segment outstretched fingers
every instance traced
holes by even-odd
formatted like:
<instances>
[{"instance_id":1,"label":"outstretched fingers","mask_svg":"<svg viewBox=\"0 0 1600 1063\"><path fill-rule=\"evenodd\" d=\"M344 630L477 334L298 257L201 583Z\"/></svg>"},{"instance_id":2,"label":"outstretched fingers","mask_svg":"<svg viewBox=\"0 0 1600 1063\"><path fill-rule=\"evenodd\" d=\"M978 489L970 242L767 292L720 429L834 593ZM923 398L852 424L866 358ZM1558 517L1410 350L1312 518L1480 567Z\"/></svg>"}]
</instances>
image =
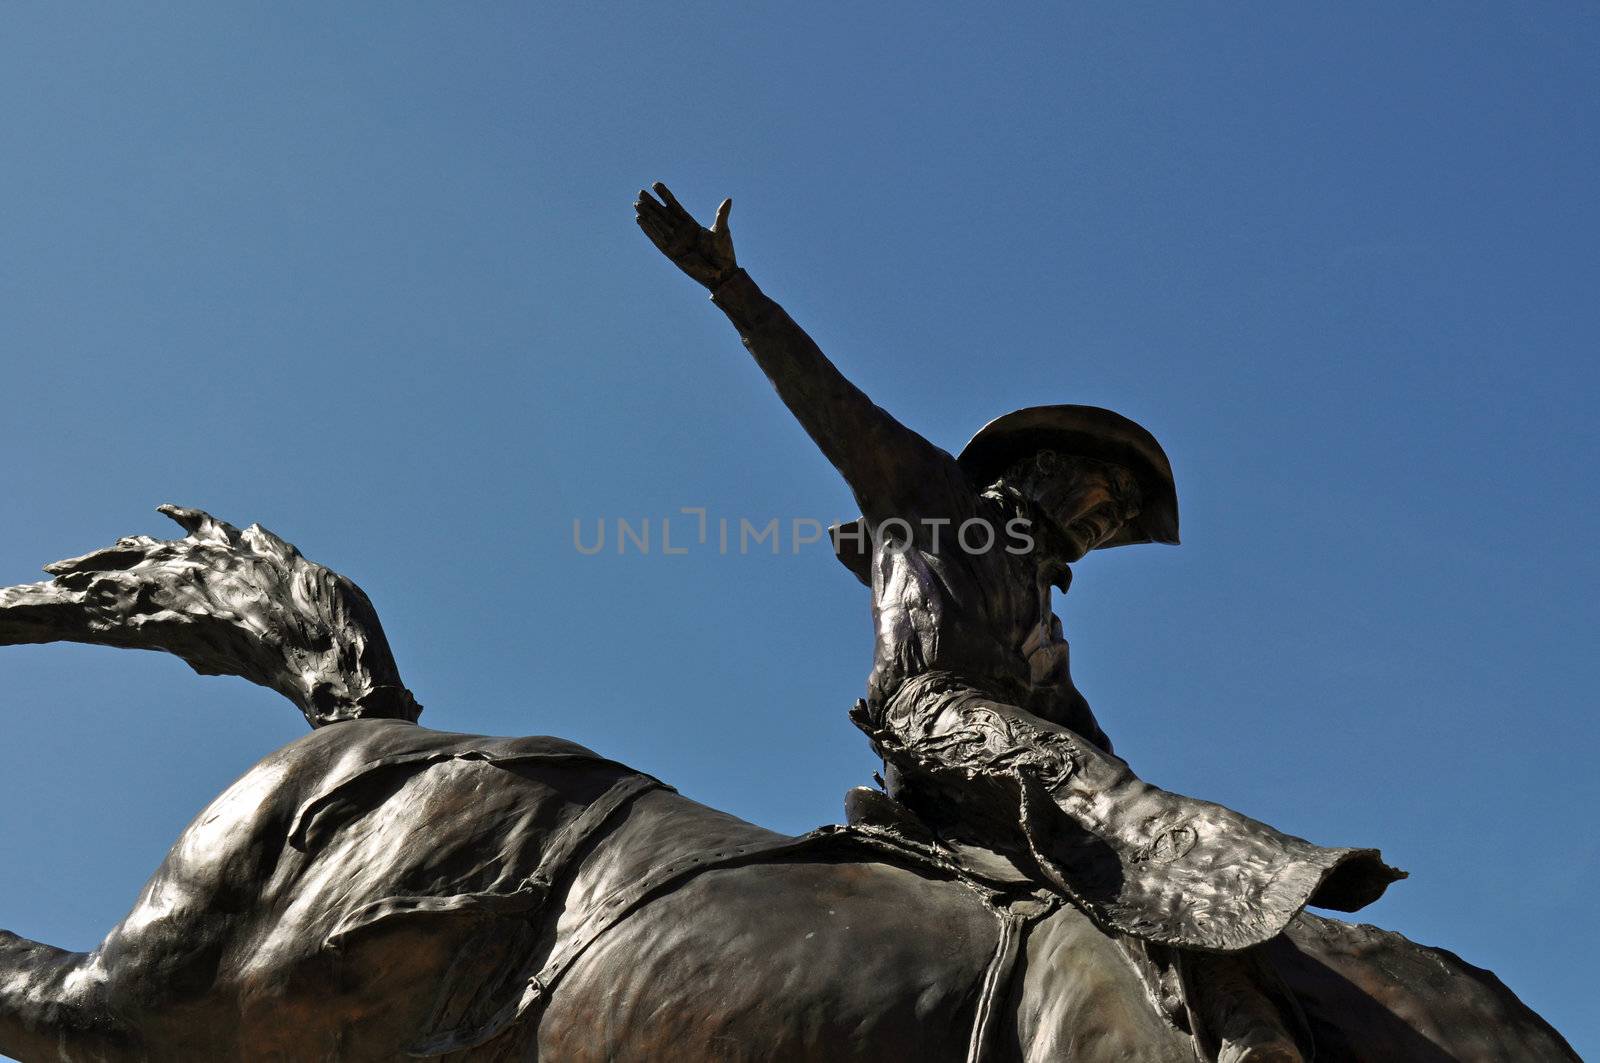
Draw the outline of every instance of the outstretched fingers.
<instances>
[{"instance_id":1,"label":"outstretched fingers","mask_svg":"<svg viewBox=\"0 0 1600 1063\"><path fill-rule=\"evenodd\" d=\"M642 222L646 220L650 220L659 224L664 220L664 208L651 196L649 192L641 189L634 205L638 219Z\"/></svg>"},{"instance_id":2,"label":"outstretched fingers","mask_svg":"<svg viewBox=\"0 0 1600 1063\"><path fill-rule=\"evenodd\" d=\"M672 242L673 236L673 227L666 218L664 208L651 197L648 192L641 190L639 197L635 204L637 224L658 247L665 251Z\"/></svg>"},{"instance_id":3,"label":"outstretched fingers","mask_svg":"<svg viewBox=\"0 0 1600 1063\"><path fill-rule=\"evenodd\" d=\"M659 220L651 217L641 211L636 214L636 222L651 240L659 246L664 245L669 239L668 235Z\"/></svg>"},{"instance_id":4,"label":"outstretched fingers","mask_svg":"<svg viewBox=\"0 0 1600 1063\"><path fill-rule=\"evenodd\" d=\"M698 224L690 213L679 203L666 185L660 181L652 183L652 188L659 197L664 205L664 210L668 215L681 222L685 221L699 228Z\"/></svg>"},{"instance_id":5,"label":"outstretched fingers","mask_svg":"<svg viewBox=\"0 0 1600 1063\"><path fill-rule=\"evenodd\" d=\"M717 209L712 230L705 230L678 201L663 182L654 182L649 190L641 190L635 202L636 222L656 247L694 280L713 289L736 269L731 237L726 226L732 201L725 199Z\"/></svg>"}]
</instances>

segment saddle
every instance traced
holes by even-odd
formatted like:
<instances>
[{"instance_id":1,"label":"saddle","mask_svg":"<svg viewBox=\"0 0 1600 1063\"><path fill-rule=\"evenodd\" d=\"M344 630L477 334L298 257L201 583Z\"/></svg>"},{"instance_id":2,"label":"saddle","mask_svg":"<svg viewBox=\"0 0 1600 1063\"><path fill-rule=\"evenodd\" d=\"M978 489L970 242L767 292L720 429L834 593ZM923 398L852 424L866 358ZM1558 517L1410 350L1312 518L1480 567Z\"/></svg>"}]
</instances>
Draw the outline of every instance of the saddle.
<instances>
[{"instance_id":1,"label":"saddle","mask_svg":"<svg viewBox=\"0 0 1600 1063\"><path fill-rule=\"evenodd\" d=\"M1037 874L1025 869L1025 860L994 848L959 840L936 830L914 811L881 789L858 785L847 791L844 801L846 825L860 835L860 840L870 847L904 847L913 859L926 860L927 866L951 869L965 881L1004 893L1049 891L1048 882Z\"/></svg>"},{"instance_id":2,"label":"saddle","mask_svg":"<svg viewBox=\"0 0 1600 1063\"><path fill-rule=\"evenodd\" d=\"M1015 960L1028 926L1062 902L1042 875L1026 870L1027 860L984 845L959 840L937 830L914 811L882 790L860 785L847 792L844 803L847 823L864 845L897 847L932 866L952 868L959 879L978 890L991 890L990 903L1002 920L1001 943L991 963L980 1001L978 1027L993 1021L994 999L1003 999ZM1170 1026L1195 1039L1201 1058L1216 1059L1219 1045L1208 1008L1197 1008L1197 976L1208 982L1239 982L1242 986L1214 985L1210 993L1245 998L1260 992L1309 1059L1315 1042L1302 1008L1263 952L1255 949L1212 964L1201 977L1185 950L1151 943L1103 926L1140 977L1152 1006ZM1029 897L1049 899L1051 906L1013 926L1006 921L1014 899ZM975 1028L968 1062L984 1059L989 1037Z\"/></svg>"}]
</instances>

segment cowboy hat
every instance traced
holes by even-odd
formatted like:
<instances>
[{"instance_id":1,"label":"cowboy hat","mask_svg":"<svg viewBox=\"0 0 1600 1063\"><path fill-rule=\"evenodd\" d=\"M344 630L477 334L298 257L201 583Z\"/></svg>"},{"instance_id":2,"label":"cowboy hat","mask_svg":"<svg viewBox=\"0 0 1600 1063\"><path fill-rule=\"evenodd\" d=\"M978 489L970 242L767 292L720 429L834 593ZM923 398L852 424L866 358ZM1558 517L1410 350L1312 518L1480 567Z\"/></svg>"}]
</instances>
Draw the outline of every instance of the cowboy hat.
<instances>
[{"instance_id":1,"label":"cowboy hat","mask_svg":"<svg viewBox=\"0 0 1600 1063\"><path fill-rule=\"evenodd\" d=\"M1141 493L1140 513L1095 549L1150 542L1178 544L1178 502L1170 463L1156 438L1136 422L1112 411L1092 406L1060 404L1024 408L994 419L978 431L957 456L958 463L978 491L992 483L1017 462L1044 449L1123 466L1133 475ZM863 518L829 529L837 557L864 583L870 583L870 544Z\"/></svg>"}]
</instances>

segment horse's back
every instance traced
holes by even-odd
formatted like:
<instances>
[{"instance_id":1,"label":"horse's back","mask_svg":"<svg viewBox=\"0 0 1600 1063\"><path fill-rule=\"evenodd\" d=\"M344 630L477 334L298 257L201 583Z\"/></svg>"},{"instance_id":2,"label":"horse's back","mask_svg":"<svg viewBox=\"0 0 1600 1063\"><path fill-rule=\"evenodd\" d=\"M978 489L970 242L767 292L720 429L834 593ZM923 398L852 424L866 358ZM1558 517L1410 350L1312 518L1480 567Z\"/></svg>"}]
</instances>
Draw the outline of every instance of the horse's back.
<instances>
[{"instance_id":1,"label":"horse's back","mask_svg":"<svg viewBox=\"0 0 1600 1063\"><path fill-rule=\"evenodd\" d=\"M1060 906L1028 930L1014 959L1005 959L995 893L952 876L949 868L852 840L851 835L829 835L823 844L794 848L775 859L738 863L688 876L606 931L557 986L537 1032L538 1058L580 1061L699 1061L966 1060L985 983L993 982L995 1018L981 1059L1024 1063L1114 1063L1133 1058L1159 1063L1193 1063L1191 1041L1160 1018L1119 945L1070 904ZM575 930L605 906L606 895L689 853L785 842L784 838L671 793L644 797L581 875L566 916Z\"/></svg>"},{"instance_id":2,"label":"horse's back","mask_svg":"<svg viewBox=\"0 0 1600 1063\"><path fill-rule=\"evenodd\" d=\"M933 1062L965 1059L976 999L997 939L996 918L970 889L870 855L804 847L784 855L717 866L683 877L601 935L558 985L537 1030L539 1058L572 1061L803 1061L916 1059ZM626 822L580 876L565 920L576 930L604 906L605 895L684 855L783 845L791 840L671 793L640 798Z\"/></svg>"}]
</instances>

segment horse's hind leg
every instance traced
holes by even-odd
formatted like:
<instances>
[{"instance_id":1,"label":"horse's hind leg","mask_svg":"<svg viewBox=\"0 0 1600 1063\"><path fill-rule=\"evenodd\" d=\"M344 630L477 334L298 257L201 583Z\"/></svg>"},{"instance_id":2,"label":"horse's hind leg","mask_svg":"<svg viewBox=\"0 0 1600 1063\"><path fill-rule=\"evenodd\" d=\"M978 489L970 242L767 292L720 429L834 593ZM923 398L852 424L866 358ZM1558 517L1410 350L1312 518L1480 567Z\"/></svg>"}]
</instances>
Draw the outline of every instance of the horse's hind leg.
<instances>
[{"instance_id":1,"label":"horse's hind leg","mask_svg":"<svg viewBox=\"0 0 1600 1063\"><path fill-rule=\"evenodd\" d=\"M137 1057L132 1036L115 1021L105 1003L105 977L92 954L68 952L0 931L0 1052L27 1063L50 1060L91 1061L118 1061Z\"/></svg>"}]
</instances>

